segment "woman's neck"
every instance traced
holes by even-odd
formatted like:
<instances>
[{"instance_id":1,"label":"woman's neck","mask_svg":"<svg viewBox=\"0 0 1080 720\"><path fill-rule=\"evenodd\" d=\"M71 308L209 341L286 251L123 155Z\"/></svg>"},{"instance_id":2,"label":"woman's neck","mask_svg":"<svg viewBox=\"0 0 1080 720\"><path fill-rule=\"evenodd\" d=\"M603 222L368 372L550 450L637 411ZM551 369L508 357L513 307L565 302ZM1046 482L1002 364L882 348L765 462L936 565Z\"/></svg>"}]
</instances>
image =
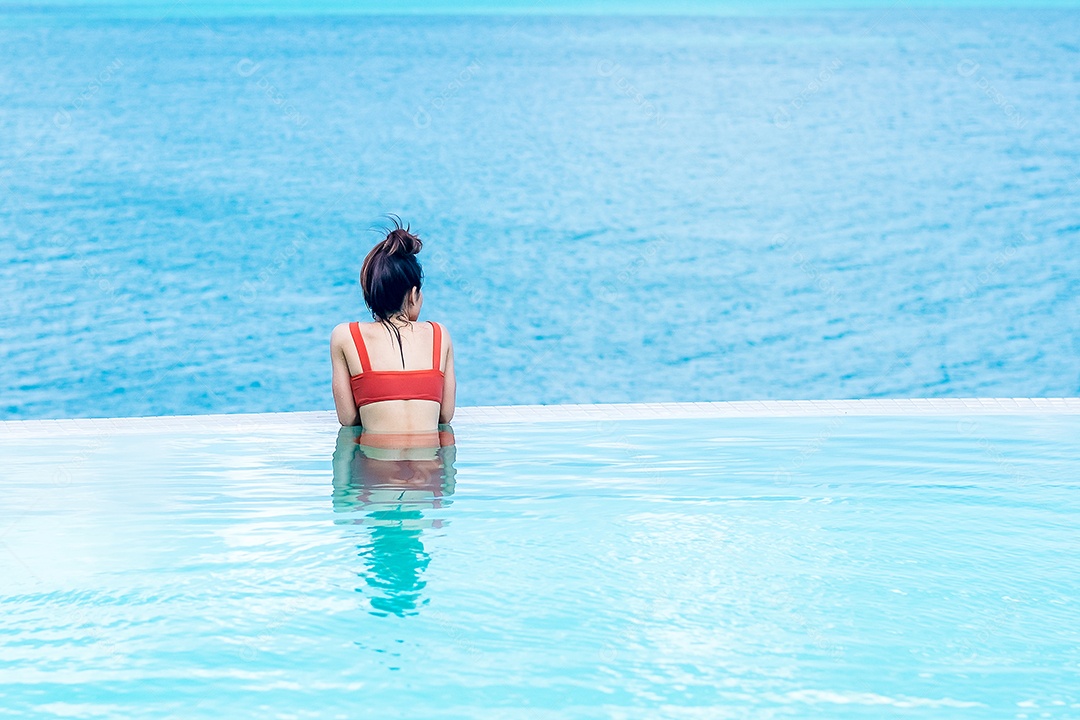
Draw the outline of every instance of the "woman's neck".
<instances>
[{"instance_id":1,"label":"woman's neck","mask_svg":"<svg viewBox=\"0 0 1080 720\"><path fill-rule=\"evenodd\" d=\"M400 330L410 327L416 323L412 322L406 315L396 315L385 318L381 318L380 320Z\"/></svg>"}]
</instances>

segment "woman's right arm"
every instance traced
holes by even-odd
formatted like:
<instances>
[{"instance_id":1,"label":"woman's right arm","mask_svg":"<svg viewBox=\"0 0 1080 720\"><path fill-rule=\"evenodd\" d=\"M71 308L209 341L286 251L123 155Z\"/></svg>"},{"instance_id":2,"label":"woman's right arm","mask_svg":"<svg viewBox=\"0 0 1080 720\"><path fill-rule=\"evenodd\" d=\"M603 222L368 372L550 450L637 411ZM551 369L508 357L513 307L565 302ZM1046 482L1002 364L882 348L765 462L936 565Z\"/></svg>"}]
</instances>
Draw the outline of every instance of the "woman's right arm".
<instances>
[{"instance_id":1,"label":"woman's right arm","mask_svg":"<svg viewBox=\"0 0 1080 720\"><path fill-rule=\"evenodd\" d=\"M348 366L343 349L347 340L351 338L347 324L342 323L335 327L331 335L332 389L337 416L342 426L355 426L360 425L360 415L352 394L351 381Z\"/></svg>"},{"instance_id":2,"label":"woman's right arm","mask_svg":"<svg viewBox=\"0 0 1080 720\"><path fill-rule=\"evenodd\" d=\"M443 336L447 349L447 358L444 373L444 386L439 420L440 424L446 424L451 422L455 411L456 391L456 380L454 372L453 346L448 332L443 326Z\"/></svg>"}]
</instances>

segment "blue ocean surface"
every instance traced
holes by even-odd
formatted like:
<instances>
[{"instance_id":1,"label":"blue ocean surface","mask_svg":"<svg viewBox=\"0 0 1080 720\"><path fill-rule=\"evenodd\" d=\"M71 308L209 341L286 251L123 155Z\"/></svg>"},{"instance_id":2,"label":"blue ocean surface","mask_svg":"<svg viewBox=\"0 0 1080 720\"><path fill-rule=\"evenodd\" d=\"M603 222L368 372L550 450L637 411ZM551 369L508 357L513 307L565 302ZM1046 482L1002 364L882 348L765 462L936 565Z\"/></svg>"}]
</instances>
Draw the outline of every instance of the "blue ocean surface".
<instances>
[{"instance_id":1,"label":"blue ocean surface","mask_svg":"<svg viewBox=\"0 0 1080 720\"><path fill-rule=\"evenodd\" d=\"M356 276L383 213L399 213L425 240L425 317L443 321L455 341L459 404L717 400L924 396L1064 396L1080 394L1080 214L1075 200L1080 189L1080 10L933 9L900 3L895 7L696 16L452 15L296 15L237 17L165 10L126 17L52 9L0 8L0 419L300 410L330 408L328 336L336 323L366 318Z\"/></svg>"}]
</instances>

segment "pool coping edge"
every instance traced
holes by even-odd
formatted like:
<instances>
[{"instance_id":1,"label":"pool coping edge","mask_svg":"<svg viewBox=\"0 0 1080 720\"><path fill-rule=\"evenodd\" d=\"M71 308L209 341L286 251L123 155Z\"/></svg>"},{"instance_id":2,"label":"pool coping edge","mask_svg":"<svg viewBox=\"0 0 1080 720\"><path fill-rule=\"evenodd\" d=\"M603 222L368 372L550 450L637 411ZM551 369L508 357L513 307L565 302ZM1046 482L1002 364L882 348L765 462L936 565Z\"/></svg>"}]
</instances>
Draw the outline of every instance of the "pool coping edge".
<instances>
[{"instance_id":1,"label":"pool coping edge","mask_svg":"<svg viewBox=\"0 0 1080 720\"><path fill-rule=\"evenodd\" d=\"M516 423L664 419L873 416L1080 415L1080 398L918 398L884 399L800 400L768 400L697 402L476 406L457 408L453 425ZM7 435L33 435L60 431L127 432L198 429L252 430L275 427L322 427L338 425L333 411L298 411L292 412L159 416L139 417L14 420L0 421L0 430Z\"/></svg>"}]
</instances>

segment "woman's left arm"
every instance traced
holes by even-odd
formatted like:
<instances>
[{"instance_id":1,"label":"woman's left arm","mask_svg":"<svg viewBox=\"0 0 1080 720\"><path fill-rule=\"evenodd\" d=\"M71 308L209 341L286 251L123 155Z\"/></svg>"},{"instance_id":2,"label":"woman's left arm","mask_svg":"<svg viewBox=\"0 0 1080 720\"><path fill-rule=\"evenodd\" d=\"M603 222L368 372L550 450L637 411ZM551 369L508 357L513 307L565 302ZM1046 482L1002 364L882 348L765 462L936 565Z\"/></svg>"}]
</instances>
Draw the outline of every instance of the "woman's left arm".
<instances>
[{"instance_id":1,"label":"woman's left arm","mask_svg":"<svg viewBox=\"0 0 1080 720\"><path fill-rule=\"evenodd\" d=\"M332 389L338 420L342 426L360 426L360 414L353 397L348 366L343 349L346 339L350 337L347 324L340 324L333 329L331 336Z\"/></svg>"}]
</instances>

